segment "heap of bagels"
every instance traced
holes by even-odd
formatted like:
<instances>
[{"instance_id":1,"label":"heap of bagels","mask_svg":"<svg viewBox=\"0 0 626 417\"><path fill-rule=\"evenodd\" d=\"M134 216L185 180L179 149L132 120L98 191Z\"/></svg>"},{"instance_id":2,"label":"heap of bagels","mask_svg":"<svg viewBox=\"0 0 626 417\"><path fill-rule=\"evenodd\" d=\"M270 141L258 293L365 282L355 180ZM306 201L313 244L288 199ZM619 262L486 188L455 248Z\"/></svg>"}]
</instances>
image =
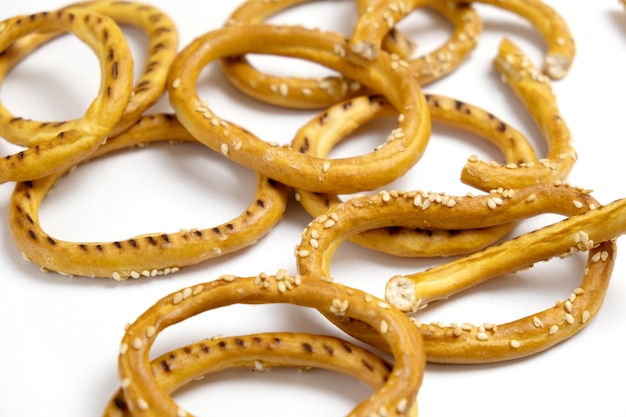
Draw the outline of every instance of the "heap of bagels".
<instances>
[{"instance_id":1,"label":"heap of bagels","mask_svg":"<svg viewBox=\"0 0 626 417\"><path fill-rule=\"evenodd\" d=\"M350 375L372 387L372 395L353 409L350 417L417 417L417 401L426 363L475 364L507 361L539 353L579 333L599 312L611 279L618 237L626 232L626 199L600 203L589 189L567 182L578 158L566 120L561 115L550 83L565 78L575 57L575 41L561 14L540 0L477 0L526 18L546 42L543 62L537 66L517 45L505 38L495 53L494 66L535 123L548 149L542 156L525 135L488 110L452 97L423 93L422 87L462 69L463 63L478 44L482 27L481 17L471 2L456 0L353 0L358 17L350 37L331 31L267 23L269 17L308 0L248 0L235 7L227 23L180 47L176 23L155 6L132 1L94 0L0 21L0 83L16 65L58 36L74 35L89 46L101 64L99 91L80 120L36 121L15 115L0 102L0 138L23 149L0 159L0 183L15 183L9 203L10 234L24 257L42 270L75 277L101 278L124 282L185 273L185 268L252 246L279 224L289 203L299 203L313 218L293 244L296 274L288 274L289 265L275 273L241 277L237 270L164 296L127 326L118 352L120 385L102 416L191 416L171 397L172 392L199 377L231 367L319 367ZM257 192L247 208L226 222L208 228L142 235L112 242L70 242L46 233L39 222L39 209L48 192L72 169L109 153L162 141L199 143L257 174ZM421 323L418 310L504 274L521 271L538 263L584 252L587 260L576 286L556 305L507 323L482 325ZM372 348L368 349L338 337L304 333L261 333L211 339L184 347L150 360L150 349L161 330L206 311L234 304L287 303L315 309L347 335ZM385 189L419 162L428 146L433 122L470 132L494 145L502 154L503 164L469 156L460 178L477 192L460 196L433 191ZM294 133L291 144L281 145L261 139L244 126L218 116L220 111L202 100L196 88L200 73L214 60L234 87L258 101L290 109L319 109L319 113ZM424 271L389 278L383 299L335 281L329 273L334 253L347 240L372 250L403 257L451 257L455 259ZM415 42L396 27L407 15L426 6L453 24L448 41L426 55L415 56ZM389 116L397 124L371 153L345 158L328 158L332 148L362 125ZM265 54L311 61L332 70L335 75L322 78L285 77L262 73L245 55ZM145 62L135 62L120 24L136 27L148 36ZM565 219L513 239L509 236L519 222L547 213L561 214ZM152 106L167 94L170 113L151 113ZM141 66L140 77L133 75L135 66Z\"/></svg>"}]
</instances>

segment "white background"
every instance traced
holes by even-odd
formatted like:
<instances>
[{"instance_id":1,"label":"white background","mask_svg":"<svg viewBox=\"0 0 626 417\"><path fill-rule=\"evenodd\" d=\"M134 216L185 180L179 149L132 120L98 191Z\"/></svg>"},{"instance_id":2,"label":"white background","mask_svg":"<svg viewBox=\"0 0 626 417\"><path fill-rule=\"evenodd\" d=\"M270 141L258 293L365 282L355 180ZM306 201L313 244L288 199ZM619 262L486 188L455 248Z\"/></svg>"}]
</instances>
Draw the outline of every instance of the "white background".
<instances>
[{"instance_id":1,"label":"white background","mask_svg":"<svg viewBox=\"0 0 626 417\"><path fill-rule=\"evenodd\" d=\"M296 273L293 251L309 218L292 198L282 222L255 246L236 254L216 259L163 278L121 282L47 274L23 260L12 240L8 225L8 203L14 184L0 185L0 285L0 416L98 416L118 385L116 363L123 328L162 296L187 286L214 279L224 273L246 276L283 269ZM60 182L41 208L41 221L46 231L56 238L75 241L111 241L151 232L210 227L233 217L247 206L255 194L255 174L198 145L156 146L111 156L82 166ZM421 416L451 415L516 416L531 415L622 416L626 413L620 381L626 373L624 318L626 314L626 264L620 257L600 315L580 334L550 350L526 359L494 365L468 366L428 365L419 398ZM580 157L568 181L594 190L594 196L603 204L625 196L623 148L626 57L626 12L613 0L581 2L551 0L550 4L568 21L577 42L577 58L568 77L553 84L561 111L571 130ZM241 413L288 415L345 415L371 391L349 378L326 372L299 373L288 369L254 374L246 370L210 377L174 395L181 405L199 416L237 415ZM48 121L79 117L96 93L99 80L98 64L89 49L70 36L47 46L17 67L2 85L2 102L17 115ZM490 6L476 5L484 20L484 34L470 60L455 74L425 88L427 92L452 96L486 108L529 136L541 157L546 150L545 144L525 112L491 66L500 38L508 35L539 65L544 49L541 38L526 21ZM581 280L581 262L575 258L542 264L528 272L507 276L420 313L423 321L504 322L541 310L568 296ZM228 307L196 318L163 332L155 345L154 354L217 334L233 335L264 331L296 330L340 334L313 311L285 306ZM387 188L432 190L461 195L469 190L457 177L469 154L499 160L499 153L474 137L435 125L433 138L423 159L403 178ZM248 128L264 139L288 144L294 131L317 112L283 110L254 102L229 86L215 65L205 71L202 92L216 113ZM443 260L397 259L344 243L335 256L331 271L337 280L382 296L386 279L396 274L422 270ZM222 26L238 2L172 2L152 0L151 4L161 7L178 25L181 47L205 32ZM333 29L348 35L355 20L352 1L317 1L278 15L272 21ZM419 43L418 53L423 53L442 43L451 31L447 23L432 13L419 10L403 21L400 28ZM63 6L65 1L1 1L0 18ZM286 74L327 74L326 70L285 60L254 58L263 69ZM367 152L383 139L365 130L333 153L333 157ZM125 29L138 63L144 58L145 38L136 29ZM541 216L518 227L517 234L557 220L556 216ZM0 156L15 152L16 148L0 141ZM171 111L165 98L151 111Z\"/></svg>"}]
</instances>

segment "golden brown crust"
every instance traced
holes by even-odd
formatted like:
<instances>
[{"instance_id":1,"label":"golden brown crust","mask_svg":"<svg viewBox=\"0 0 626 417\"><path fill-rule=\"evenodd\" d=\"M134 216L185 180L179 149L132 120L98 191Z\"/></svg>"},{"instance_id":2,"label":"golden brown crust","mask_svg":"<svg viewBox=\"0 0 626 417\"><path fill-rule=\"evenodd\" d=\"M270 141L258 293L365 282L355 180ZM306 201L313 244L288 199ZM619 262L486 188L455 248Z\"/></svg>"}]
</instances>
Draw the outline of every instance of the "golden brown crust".
<instances>
[{"instance_id":1,"label":"golden brown crust","mask_svg":"<svg viewBox=\"0 0 626 417\"><path fill-rule=\"evenodd\" d=\"M383 252L401 256L448 256L464 254L480 249L502 238L511 231L516 223L511 223L465 230L428 228L410 228L398 227L370 230L350 237L351 241L360 245ZM470 104L446 97L435 95L426 95L432 120L441 123L473 133L497 146L502 152L507 164L535 163L537 159L531 146L522 134L490 113ZM327 110L318 118L314 118L297 132L291 146L303 153L319 157L326 157L334 145L365 123L376 117L387 117L398 114L382 96L371 96L357 98L337 104ZM315 193L302 189L295 189L296 198L313 218L319 216L342 202L338 195Z\"/></svg>"},{"instance_id":2,"label":"golden brown crust","mask_svg":"<svg viewBox=\"0 0 626 417\"><path fill-rule=\"evenodd\" d=\"M169 85L170 101L181 123L202 143L247 167L285 184L318 192L348 193L368 189L373 189L390 182L402 175L421 157L430 135L430 119L425 99L418 85L403 69L392 69L391 58L384 53L366 65L354 64L345 58L346 39L340 35L295 27L277 27L269 25L247 25L243 27L234 26L210 32L196 39L179 54L170 72ZM213 60L230 55L240 55L253 52L289 56L310 60L337 70L375 90L384 91L387 98L401 114L408 114L399 123L399 128L392 133L392 140L388 141L375 152L357 157L331 160L302 154L287 146L283 147L263 141L239 126L222 120L201 101L195 88L195 83L202 68Z\"/></svg>"},{"instance_id":3,"label":"golden brown crust","mask_svg":"<svg viewBox=\"0 0 626 417\"><path fill-rule=\"evenodd\" d=\"M312 221L304 232L301 242L296 248L296 255L299 274L315 274L328 276L333 255L338 246L347 238L361 232L381 227L403 226L413 228L459 230L482 228L505 224L549 212L569 215L584 212L589 204L596 204L587 191L572 186L539 184L535 186L517 190L495 190L491 193L473 196L449 196L444 193L417 191L383 191L375 195L352 198L334 207Z\"/></svg>"},{"instance_id":4,"label":"golden brown crust","mask_svg":"<svg viewBox=\"0 0 626 417\"><path fill-rule=\"evenodd\" d=\"M394 358L394 367L385 384L369 398L358 405L351 415L366 416L383 411L390 416L405 416L413 406L422 378L424 361L419 334L404 314L371 296L358 290L310 277L292 277L280 272L275 277L262 274L256 277L243 278L225 276L217 280L183 289L160 300L128 327L122 341L119 359L119 372L125 399L131 413L141 411L144 416L159 415L175 415L179 407L160 387L151 373L148 355L155 337L164 329L181 321L205 311L233 304L286 303L315 308L334 317L353 318L366 323L388 343Z\"/></svg>"},{"instance_id":5,"label":"golden brown crust","mask_svg":"<svg viewBox=\"0 0 626 417\"><path fill-rule=\"evenodd\" d=\"M111 0L98 0L71 4L60 10L76 9L101 14L112 19L119 25L130 25L138 27L148 35L147 52L143 69L132 90L132 95L121 119L108 135L115 136L133 125L145 111L163 95L168 71L177 53L178 37L175 25L169 17L156 8L142 3ZM65 130L69 129L77 124L78 120L48 122L36 121L13 116L8 110L0 107L0 136L15 144L27 147L33 147ZM51 33L34 33L20 39L20 43L11 47L9 55L0 56L0 81L16 65L24 58L49 41L63 34L63 32L53 32Z\"/></svg>"},{"instance_id":6,"label":"golden brown crust","mask_svg":"<svg viewBox=\"0 0 626 417\"><path fill-rule=\"evenodd\" d=\"M17 16L3 22L4 29L0 33L0 50L4 50L10 46L12 42L37 31L55 31L60 30L71 32L88 44L98 57L102 70L100 88L97 98L92 101L83 118L75 125L66 130L52 134L43 134L35 139L38 144L15 154L6 156L0 160L0 183L11 181L26 181L42 177L74 165L96 149L120 120L130 98L133 78L133 64L129 49L121 31L114 21L108 17L76 9L74 10L60 10L53 13L40 13L28 16ZM0 122L0 126L4 126L17 119Z\"/></svg>"},{"instance_id":7,"label":"golden brown crust","mask_svg":"<svg viewBox=\"0 0 626 417\"><path fill-rule=\"evenodd\" d=\"M412 11L425 6L444 16L455 27L452 35L444 44L429 53L419 57L398 60L398 65L408 65L420 84L425 85L442 78L458 68L475 48L482 31L482 22L478 14L470 3L458 3L435 0L425 1L421 0L382 1L362 0L356 0L360 11L360 18L353 31L351 38L351 46L356 52L360 50L366 59L368 55L377 55L381 45L381 37L385 34Z\"/></svg>"},{"instance_id":8,"label":"golden brown crust","mask_svg":"<svg viewBox=\"0 0 626 417\"><path fill-rule=\"evenodd\" d=\"M387 286L387 297L392 304L413 309L420 301L410 302L423 297L423 302L440 299L490 279L530 267L534 264L555 257L564 258L581 251L589 251L588 258L580 284L566 299L560 300L552 307L512 322L494 325L489 330L482 326L460 326L416 323L426 341L428 361L448 363L467 363L514 359L539 352L569 338L585 327L601 308L610 280L615 260L615 238L626 232L626 225L623 220L626 207L626 200L620 200L602 207L593 209L585 213L574 215L564 220L469 256L412 276L391 278Z\"/></svg>"},{"instance_id":9,"label":"golden brown crust","mask_svg":"<svg viewBox=\"0 0 626 417\"><path fill-rule=\"evenodd\" d=\"M461 179L465 183L486 191L497 187L520 188L538 183L557 183L565 180L577 160L577 154L573 146L571 133L559 111L555 96L548 80L535 69L524 54L509 40L503 39L498 54L494 61L496 67L532 117L548 145L548 154L537 163L514 164L505 166L482 161L475 157L470 158L462 172Z\"/></svg>"},{"instance_id":10,"label":"golden brown crust","mask_svg":"<svg viewBox=\"0 0 626 417\"><path fill-rule=\"evenodd\" d=\"M266 102L281 106L297 108L317 108L330 106L338 102L370 92L360 82L341 76L335 77L331 76L318 79L289 78L264 74L255 69L244 56L224 58L223 68L226 75L233 84L250 96ZM429 1L428 6L448 19L454 26L454 32L445 44L425 55L415 58L410 57L411 46L401 46L407 44L401 34L392 27L377 33L376 43L393 56L392 66L407 68L422 86L443 77L458 67L475 47L482 28L482 24L477 14L471 6L452 3L443 4L437 1ZM266 18L282 9L308 0L288 0L270 3L255 1L246 2L234 12L228 23L232 25L243 25L260 23ZM382 2L369 0L356 2L358 11L362 16L359 21L365 27L375 5Z\"/></svg>"},{"instance_id":11,"label":"golden brown crust","mask_svg":"<svg viewBox=\"0 0 626 417\"><path fill-rule=\"evenodd\" d=\"M543 37L547 47L542 69L543 73L552 79L557 80L565 77L574 60L576 49L573 36L565 20L557 11L541 0L477 0L476 3L488 4L514 13L528 20ZM465 0L451 0L460 3L465 3Z\"/></svg>"},{"instance_id":12,"label":"golden brown crust","mask_svg":"<svg viewBox=\"0 0 626 417\"><path fill-rule=\"evenodd\" d=\"M498 330L485 331L478 326L466 330L460 327L429 325L419 327L425 334L427 361L447 363L474 363L502 361L529 355L545 349L569 337L582 328L599 309L612 271L614 246L610 241L626 231L624 221L616 219L625 211L626 201L620 201L600 208L588 191L563 185L553 186L543 184L515 191L476 197L432 197L427 193L382 193L376 196L356 198L343 203L313 221L305 231L301 242L295 251L299 273L327 276L334 251L349 236L376 227L395 225L419 227L455 228L489 226L535 215L544 212L553 212L572 216L564 221L417 274L393 277L387 284L386 297L390 303L404 311L413 312L430 301L448 297L457 292L502 274L518 271L555 256L565 256L580 250L590 251L587 267L580 289L589 295L580 298L576 311L562 303L553 308L511 323L496 326ZM386 346L357 320L349 321L328 317L333 322L354 337L381 348ZM535 332L527 332L534 325Z\"/></svg>"},{"instance_id":13,"label":"golden brown crust","mask_svg":"<svg viewBox=\"0 0 626 417\"><path fill-rule=\"evenodd\" d=\"M181 268L236 251L253 244L271 230L274 225L281 219L287 204L288 194L286 187L258 174L258 187L256 195L250 206L234 219L211 228L188 230L172 233L153 233L114 242L67 242L48 235L39 224L39 207L48 192L67 171L36 180L18 183L11 198L10 209L10 225L14 240L26 258L48 271L54 271L70 275L111 278L119 280L168 274ZM196 141L178 122L174 115L145 115L134 126L118 136L110 139L90 157L95 158L116 150L159 141Z\"/></svg>"},{"instance_id":14,"label":"golden brown crust","mask_svg":"<svg viewBox=\"0 0 626 417\"><path fill-rule=\"evenodd\" d=\"M151 372L161 389L170 394L186 384L203 376L236 367L245 367L257 371L270 369L276 367L292 367L325 369L349 375L361 381L374 390L380 389L390 376L393 365L379 356L361 347L344 340L320 334L290 333L263 333L249 335L207 339L175 350L162 355L150 362ZM103 414L104 417L124 417L131 416L122 389L114 394ZM414 402L413 411L408 415L417 416L417 402Z\"/></svg>"}]
</instances>

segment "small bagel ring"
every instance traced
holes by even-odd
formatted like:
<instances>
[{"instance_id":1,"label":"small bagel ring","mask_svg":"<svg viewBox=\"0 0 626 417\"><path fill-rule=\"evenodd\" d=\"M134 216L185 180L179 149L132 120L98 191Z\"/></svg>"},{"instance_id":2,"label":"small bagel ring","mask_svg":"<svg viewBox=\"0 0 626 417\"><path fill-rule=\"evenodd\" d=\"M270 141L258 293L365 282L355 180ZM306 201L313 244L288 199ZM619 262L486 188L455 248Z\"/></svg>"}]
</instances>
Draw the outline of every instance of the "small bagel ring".
<instances>
[{"instance_id":1,"label":"small bagel ring","mask_svg":"<svg viewBox=\"0 0 626 417\"><path fill-rule=\"evenodd\" d=\"M552 79L561 79L566 75L573 61L575 54L575 44L570 30L564 19L551 7L539 0L479 0L475 2L489 4L512 12L528 20L544 38L547 48L543 66L544 73ZM427 3L427 0L399 0L393 1L380 2L358 21L351 38L350 43L350 48L365 60L373 58L380 52L380 40L387 30L392 27L412 10ZM457 3L466 4L466 0L452 0Z\"/></svg>"},{"instance_id":2,"label":"small bagel ring","mask_svg":"<svg viewBox=\"0 0 626 417\"><path fill-rule=\"evenodd\" d=\"M398 256L448 256L465 254L484 247L502 238L511 231L516 223L509 223L460 231L455 229L451 230L396 227L370 230L350 237L351 241L365 247ZM507 163L535 163L537 159L531 146L523 135L491 114L475 106L448 97L426 94L432 121L441 123L471 132L489 141L501 150ZM332 147L350 133L374 117L396 115L397 113L382 96L360 97L338 104L324 112L325 118L313 119L298 131L292 143L293 148L317 157L326 157ZM295 196L309 214L316 218L342 202L338 195L315 193L300 189L295 189Z\"/></svg>"},{"instance_id":3,"label":"small bagel ring","mask_svg":"<svg viewBox=\"0 0 626 417\"><path fill-rule=\"evenodd\" d=\"M360 11L360 17L351 35L350 44L353 51L365 59L370 59L378 54L381 47L381 40L395 25L412 11L426 6L441 14L453 24L455 29L449 40L443 45L420 58L398 59L397 65L409 66L418 79L422 86L444 77L459 67L462 63L475 48L482 31L482 22L478 14L470 3L443 2L436 0L405 0L396 2L386 1L356 0Z\"/></svg>"},{"instance_id":4,"label":"small bagel ring","mask_svg":"<svg viewBox=\"0 0 626 417\"><path fill-rule=\"evenodd\" d=\"M242 56L224 58L222 66L227 77L236 87L250 96L262 101L276 105L294 108L324 108L353 97L370 93L361 83L348 78L331 76L318 79L291 78L264 74L257 70ZM467 56L475 46L482 27L480 19L470 5L441 4L437 1L429 1L428 5L453 23L455 29L449 40L439 48L423 56L412 59L403 51L399 51L383 41L384 49L390 52L393 59L391 65L395 67L407 67L421 86L441 78L456 68ZM247 2L236 11L228 24L243 25L257 23L270 14L270 9L260 17L255 11L255 6L260 7L258 2ZM392 29L380 35L385 39L397 39L399 32ZM371 1L356 1L360 13L366 13ZM284 2L272 3L272 12L278 12L274 8L283 8L293 4L293 0ZM310 0L298 0L299 3ZM266 2L262 2L267 9ZM403 44L406 42L396 41Z\"/></svg>"},{"instance_id":5,"label":"small bagel ring","mask_svg":"<svg viewBox=\"0 0 626 417\"><path fill-rule=\"evenodd\" d=\"M576 47L574 39L568 24L556 10L541 0L476 0L476 3L488 4L514 13L528 20L544 38L547 49L541 71L551 79L556 80L564 78L569 70L575 57ZM451 0L463 4L465 0Z\"/></svg>"},{"instance_id":6,"label":"small bagel ring","mask_svg":"<svg viewBox=\"0 0 626 417\"><path fill-rule=\"evenodd\" d=\"M10 224L13 238L25 257L45 270L71 275L112 278L116 280L162 275L177 271L181 267L194 264L242 249L254 243L263 236L281 219L287 204L288 190L281 184L259 175L257 193L251 205L236 218L213 228L188 230L174 233L149 234L115 242L91 242L73 243L50 237L39 225L39 206L51 188L67 171L36 180L18 183L11 198L10 207ZM119 149L163 140L196 141L180 124L173 115L151 115L142 117L134 126L120 135L110 139L90 157L95 158Z\"/></svg>"},{"instance_id":7,"label":"small bagel ring","mask_svg":"<svg viewBox=\"0 0 626 417\"><path fill-rule=\"evenodd\" d=\"M287 185L319 192L351 193L365 189L375 189L394 180L406 172L422 155L430 135L430 118L425 98L415 80L403 69L392 70L390 57L385 53L365 66L351 63L346 58L346 39L339 34L310 30L299 27L277 27L269 25L249 25L241 27L234 26L210 32L196 39L179 54L172 67L169 80L170 101L181 123L202 143L243 165ZM281 147L261 140L243 128L222 120L201 102L195 87L196 81L202 68L214 59L232 55L241 55L246 53L268 53L308 59L335 69L375 90L384 91L387 98L401 114L411 113L411 117L403 117L387 142L374 152L357 157L330 160L302 154L289 147Z\"/></svg>"},{"instance_id":8,"label":"small bagel ring","mask_svg":"<svg viewBox=\"0 0 626 417\"><path fill-rule=\"evenodd\" d=\"M42 177L74 165L97 148L120 120L130 98L133 78L133 63L131 55L122 32L112 19L98 14L75 9L40 13L27 16L17 16L0 23L0 51L8 50L13 42L34 32L62 30L71 32L88 44L98 57L101 63L101 82L98 96L90 105L84 116L76 125L55 135L40 138L37 145L0 159L0 184L9 181L27 181Z\"/></svg>"},{"instance_id":9,"label":"small bagel ring","mask_svg":"<svg viewBox=\"0 0 626 417\"><path fill-rule=\"evenodd\" d=\"M547 79L535 69L524 54L509 40L503 39L498 54L494 61L494 65L529 112L547 143L548 147L547 155L537 163L529 163L501 165L480 160L474 156L470 157L461 174L461 180L467 184L485 191L499 187L512 188L520 188L541 182L548 183L557 183L565 180L577 160L577 154L573 145L570 131L559 111L555 96Z\"/></svg>"},{"instance_id":10,"label":"small bagel ring","mask_svg":"<svg viewBox=\"0 0 626 417\"><path fill-rule=\"evenodd\" d=\"M485 196L454 198L455 204L449 205L450 198L432 201L429 194L415 192L355 198L336 207L312 222L303 234L302 240L295 252L299 273L328 277L332 256L342 241L351 235L376 227L395 225L418 227L456 228L488 226L550 212L573 216L560 223L480 251L444 265L414 275L393 277L387 284L386 297L389 302L404 311L413 312L432 299L444 298L464 289L504 273L520 270L537 262L575 250L591 250L587 267L594 271L585 277L581 288L594 294L584 306L587 313L580 324L584 324L599 308L612 269L613 245L609 244L596 251L594 243L609 241L626 230L626 219L614 219L625 211L626 201L600 208L588 191L564 185L556 186L541 184L536 186L518 190L512 195L493 193ZM467 338L457 339L463 334L451 327L425 326L428 336L425 340L427 360L432 362L451 363L476 363L501 361L529 355L545 349L575 333L581 326L572 326L568 331L553 337L545 331L539 336L542 342L532 343L524 335L533 317L528 317L512 324L498 325L498 332L485 337L477 328L473 330L475 338L469 346ZM327 314L336 325L356 338L383 349L386 345L366 327L357 321L338 320ZM536 314L544 322L559 326L554 320L572 320L569 316L547 312Z\"/></svg>"},{"instance_id":11,"label":"small bagel ring","mask_svg":"<svg viewBox=\"0 0 626 417\"><path fill-rule=\"evenodd\" d=\"M147 55L142 73L136 81L132 94L121 120L108 135L115 136L133 125L145 111L163 95L168 71L177 53L178 37L174 22L157 8L142 3L111 0L98 0L71 4L61 10L79 9L104 15L112 19L118 24L126 24L138 27L148 35ZM17 145L32 147L74 126L80 121L76 120L61 122L40 122L13 116L6 108L0 106L0 136ZM64 33L62 32L34 33L20 40L20 45L9 48L10 55L0 55L0 83L8 72L24 58L45 43Z\"/></svg>"},{"instance_id":12,"label":"small bagel ring","mask_svg":"<svg viewBox=\"0 0 626 417\"><path fill-rule=\"evenodd\" d=\"M552 307L509 323L494 325L487 329L483 326L436 326L415 322L424 338L429 362L466 363L513 359L537 353L571 337L587 325L596 315L600 309L611 278L616 252L616 238L626 232L626 200L622 199L569 218L471 255L411 276L395 277L388 282L386 294L389 301L401 308L413 308L418 304L409 302L414 297L423 297L423 302L449 297L455 293L490 279L525 269L538 262L546 261L554 257L565 258L575 253L588 251L588 257L581 284L564 300L560 300Z\"/></svg>"},{"instance_id":13,"label":"small bagel ring","mask_svg":"<svg viewBox=\"0 0 626 417\"><path fill-rule=\"evenodd\" d=\"M130 412L142 412L143 417L175 415L179 407L158 384L151 372L148 355L155 338L163 329L208 310L235 304L287 303L314 308L336 317L354 318L366 323L387 342L394 357L394 367L385 384L368 399L362 402L352 411L351 415L366 417L376 413L391 416L405 416L412 408L422 380L424 360L420 337L408 318L401 312L366 293L334 283L326 282L318 278L291 276L285 273L274 276L263 274L256 277L240 278L233 276L224 276L219 279L180 290L163 298L146 311L132 324L128 327L122 340L119 361L119 374L124 395Z\"/></svg>"},{"instance_id":14,"label":"small bagel ring","mask_svg":"<svg viewBox=\"0 0 626 417\"><path fill-rule=\"evenodd\" d=\"M264 333L244 336L217 338L201 341L167 353L151 361L151 371L160 387L170 394L184 385L203 376L234 367L245 367L255 370L266 370L277 367L296 367L325 369L345 374L356 378L374 390L380 389L388 379L393 365L375 354L361 347L338 338L319 334L289 333ZM121 388L112 398L104 412L102 417L130 417L128 406ZM417 401L408 416L417 417Z\"/></svg>"}]
</instances>

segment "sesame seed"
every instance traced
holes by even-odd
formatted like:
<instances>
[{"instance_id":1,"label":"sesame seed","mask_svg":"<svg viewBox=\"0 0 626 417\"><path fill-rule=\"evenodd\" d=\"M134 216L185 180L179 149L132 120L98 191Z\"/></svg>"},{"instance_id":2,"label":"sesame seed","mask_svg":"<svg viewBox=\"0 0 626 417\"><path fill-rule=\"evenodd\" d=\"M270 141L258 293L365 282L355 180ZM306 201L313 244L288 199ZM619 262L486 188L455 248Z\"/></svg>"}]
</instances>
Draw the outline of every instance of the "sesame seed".
<instances>
[{"instance_id":1,"label":"sesame seed","mask_svg":"<svg viewBox=\"0 0 626 417\"><path fill-rule=\"evenodd\" d=\"M484 341L488 340L489 337L488 336L485 332L479 332L476 334L476 338L479 340Z\"/></svg>"},{"instance_id":2,"label":"sesame seed","mask_svg":"<svg viewBox=\"0 0 626 417\"><path fill-rule=\"evenodd\" d=\"M136 337L132 342L132 347L137 350L141 349L143 346L143 342L140 337Z\"/></svg>"},{"instance_id":3,"label":"sesame seed","mask_svg":"<svg viewBox=\"0 0 626 417\"><path fill-rule=\"evenodd\" d=\"M179 292L180 293L176 293L173 297L173 299L172 303L175 305L176 305L183 301L183 295Z\"/></svg>"},{"instance_id":4,"label":"sesame seed","mask_svg":"<svg viewBox=\"0 0 626 417\"><path fill-rule=\"evenodd\" d=\"M137 400L137 404L138 408L142 411L145 411L149 409L149 405L148 404L144 399L140 398Z\"/></svg>"},{"instance_id":5,"label":"sesame seed","mask_svg":"<svg viewBox=\"0 0 626 417\"><path fill-rule=\"evenodd\" d=\"M154 326L149 326L146 331L146 336L149 338L151 338L155 336L156 332L156 327Z\"/></svg>"},{"instance_id":6,"label":"sesame seed","mask_svg":"<svg viewBox=\"0 0 626 417\"><path fill-rule=\"evenodd\" d=\"M585 310L582 315L582 322L583 324L587 323L590 318L590 312L587 310Z\"/></svg>"},{"instance_id":7,"label":"sesame seed","mask_svg":"<svg viewBox=\"0 0 626 417\"><path fill-rule=\"evenodd\" d=\"M228 144L224 143L222 143L220 149L223 155L228 155L229 151L229 147Z\"/></svg>"},{"instance_id":8,"label":"sesame seed","mask_svg":"<svg viewBox=\"0 0 626 417\"><path fill-rule=\"evenodd\" d=\"M566 321L570 324L573 324L575 320L574 316L572 314L568 313L566 313L565 316Z\"/></svg>"},{"instance_id":9,"label":"sesame seed","mask_svg":"<svg viewBox=\"0 0 626 417\"><path fill-rule=\"evenodd\" d=\"M549 333L551 335L553 335L558 332L559 329L557 325L554 325L550 328Z\"/></svg>"},{"instance_id":10,"label":"sesame seed","mask_svg":"<svg viewBox=\"0 0 626 417\"><path fill-rule=\"evenodd\" d=\"M236 278L236 276L231 274L223 274L225 275L221 275L220 278L222 280L230 282L234 281Z\"/></svg>"},{"instance_id":11,"label":"sesame seed","mask_svg":"<svg viewBox=\"0 0 626 417\"><path fill-rule=\"evenodd\" d=\"M543 323L539 318L535 316L532 320L535 327L539 328L543 327Z\"/></svg>"},{"instance_id":12,"label":"sesame seed","mask_svg":"<svg viewBox=\"0 0 626 417\"><path fill-rule=\"evenodd\" d=\"M121 275L117 272L113 272L112 275L112 279L114 279L114 280L119 282L120 280L121 282Z\"/></svg>"},{"instance_id":13,"label":"sesame seed","mask_svg":"<svg viewBox=\"0 0 626 417\"><path fill-rule=\"evenodd\" d=\"M532 194L527 197L526 202L530 203L535 201L537 197L537 195L536 194Z\"/></svg>"},{"instance_id":14,"label":"sesame seed","mask_svg":"<svg viewBox=\"0 0 626 417\"><path fill-rule=\"evenodd\" d=\"M178 88L181 84L181 79L179 78L177 78L173 81L172 86L174 89Z\"/></svg>"},{"instance_id":15,"label":"sesame seed","mask_svg":"<svg viewBox=\"0 0 626 417\"><path fill-rule=\"evenodd\" d=\"M119 351L120 355L124 355L128 350L128 344L124 343L123 342L120 346L120 350Z\"/></svg>"},{"instance_id":16,"label":"sesame seed","mask_svg":"<svg viewBox=\"0 0 626 417\"><path fill-rule=\"evenodd\" d=\"M176 414L177 417L187 417L188 415L188 414L184 409L180 408L178 408Z\"/></svg>"},{"instance_id":17,"label":"sesame seed","mask_svg":"<svg viewBox=\"0 0 626 417\"><path fill-rule=\"evenodd\" d=\"M389 328L388 323L384 320L382 320L380 326L380 330L381 334L385 334L388 332Z\"/></svg>"},{"instance_id":18,"label":"sesame seed","mask_svg":"<svg viewBox=\"0 0 626 417\"><path fill-rule=\"evenodd\" d=\"M131 384L131 382L130 378L123 378L121 382L121 388L128 388Z\"/></svg>"},{"instance_id":19,"label":"sesame seed","mask_svg":"<svg viewBox=\"0 0 626 417\"><path fill-rule=\"evenodd\" d=\"M460 327L465 331L471 331L474 327L474 325L469 323L465 323Z\"/></svg>"},{"instance_id":20,"label":"sesame seed","mask_svg":"<svg viewBox=\"0 0 626 417\"><path fill-rule=\"evenodd\" d=\"M402 414L403 413L406 411L408 403L408 399L404 398L400 400L396 406L396 408L397 412Z\"/></svg>"},{"instance_id":21,"label":"sesame seed","mask_svg":"<svg viewBox=\"0 0 626 417\"><path fill-rule=\"evenodd\" d=\"M310 254L311 253L307 250L306 250L302 249L304 250L299 250L297 253L298 257L305 258L309 256Z\"/></svg>"},{"instance_id":22,"label":"sesame seed","mask_svg":"<svg viewBox=\"0 0 626 417\"><path fill-rule=\"evenodd\" d=\"M512 348L517 349L521 346L520 342L517 340L513 339L512 341L511 339L509 343Z\"/></svg>"}]
</instances>

